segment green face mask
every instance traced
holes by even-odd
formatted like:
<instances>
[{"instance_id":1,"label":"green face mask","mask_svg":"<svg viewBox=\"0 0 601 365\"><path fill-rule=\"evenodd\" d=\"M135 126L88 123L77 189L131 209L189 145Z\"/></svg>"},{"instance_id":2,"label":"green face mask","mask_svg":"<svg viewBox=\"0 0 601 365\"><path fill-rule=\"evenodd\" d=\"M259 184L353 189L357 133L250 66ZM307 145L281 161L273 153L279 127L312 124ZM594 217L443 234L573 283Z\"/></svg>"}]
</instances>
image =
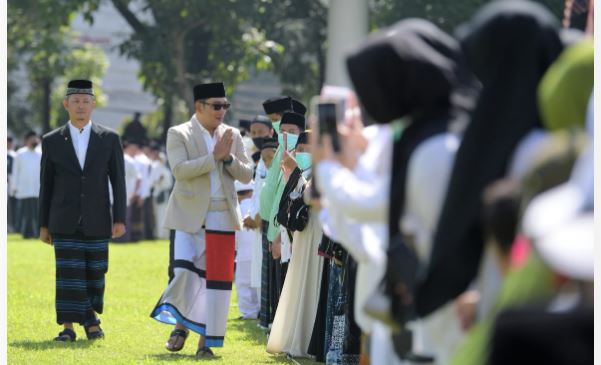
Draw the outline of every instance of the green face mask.
<instances>
[{"instance_id":1,"label":"green face mask","mask_svg":"<svg viewBox=\"0 0 601 365\"><path fill-rule=\"evenodd\" d=\"M299 168L304 171L310 168L311 167L312 161L311 154L306 152L297 152L295 156L295 158L297 162Z\"/></svg>"},{"instance_id":2,"label":"green face mask","mask_svg":"<svg viewBox=\"0 0 601 365\"><path fill-rule=\"evenodd\" d=\"M297 135L287 133L287 146L288 151L290 151L294 149L298 140L299 136ZM283 134L279 133L281 134L278 134L278 141L281 146L283 146Z\"/></svg>"},{"instance_id":3,"label":"green face mask","mask_svg":"<svg viewBox=\"0 0 601 365\"><path fill-rule=\"evenodd\" d=\"M274 129L277 134L280 134L280 121L276 122L272 122L273 129Z\"/></svg>"}]
</instances>

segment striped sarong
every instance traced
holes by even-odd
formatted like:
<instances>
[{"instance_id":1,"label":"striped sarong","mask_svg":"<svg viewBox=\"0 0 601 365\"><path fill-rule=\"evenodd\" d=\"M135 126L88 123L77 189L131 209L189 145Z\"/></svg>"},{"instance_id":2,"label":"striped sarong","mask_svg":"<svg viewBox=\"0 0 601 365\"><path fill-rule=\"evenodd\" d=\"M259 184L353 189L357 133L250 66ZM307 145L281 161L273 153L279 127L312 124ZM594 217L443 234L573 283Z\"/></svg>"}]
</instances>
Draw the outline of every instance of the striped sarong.
<instances>
[{"instance_id":1,"label":"striped sarong","mask_svg":"<svg viewBox=\"0 0 601 365\"><path fill-rule=\"evenodd\" d=\"M196 233L190 233L179 231L175 231L173 268L174 277L149 316L161 322L174 325L179 322L189 329L205 337L205 347L223 347L234 274L235 236L233 223L229 211L209 211L205 221L205 228Z\"/></svg>"},{"instance_id":2,"label":"striped sarong","mask_svg":"<svg viewBox=\"0 0 601 365\"><path fill-rule=\"evenodd\" d=\"M268 221L262 220L262 257L260 303L261 303L259 317L259 322L262 327L267 328L273 321L277 304L274 289L276 287L275 280L275 269L274 262L275 262L269 249L270 244L267 238Z\"/></svg>"},{"instance_id":3,"label":"striped sarong","mask_svg":"<svg viewBox=\"0 0 601 365\"><path fill-rule=\"evenodd\" d=\"M105 285L105 275L108 270L108 239L77 238L73 236L65 237L54 237L53 240L56 263L56 300L57 324L78 323L85 326L99 324L96 313L102 314L103 310Z\"/></svg>"}]
</instances>

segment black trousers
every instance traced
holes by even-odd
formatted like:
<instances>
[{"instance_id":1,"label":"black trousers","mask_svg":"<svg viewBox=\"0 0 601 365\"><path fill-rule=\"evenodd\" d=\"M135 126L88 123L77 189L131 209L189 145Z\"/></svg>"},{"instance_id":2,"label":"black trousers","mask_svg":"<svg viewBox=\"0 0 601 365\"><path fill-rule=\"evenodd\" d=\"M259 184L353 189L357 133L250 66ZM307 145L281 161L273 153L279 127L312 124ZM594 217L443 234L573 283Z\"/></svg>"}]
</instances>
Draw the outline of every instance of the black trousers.
<instances>
[{"instance_id":1,"label":"black trousers","mask_svg":"<svg viewBox=\"0 0 601 365\"><path fill-rule=\"evenodd\" d=\"M154 232L155 224L154 208L153 197L151 196L144 200L143 208L144 212L143 214L144 230L144 239L149 240L154 240L155 238Z\"/></svg>"},{"instance_id":2,"label":"black trousers","mask_svg":"<svg viewBox=\"0 0 601 365\"><path fill-rule=\"evenodd\" d=\"M35 238L39 237L38 209L38 198L26 198L18 200L18 208L17 219L18 223L17 228L24 238Z\"/></svg>"}]
</instances>

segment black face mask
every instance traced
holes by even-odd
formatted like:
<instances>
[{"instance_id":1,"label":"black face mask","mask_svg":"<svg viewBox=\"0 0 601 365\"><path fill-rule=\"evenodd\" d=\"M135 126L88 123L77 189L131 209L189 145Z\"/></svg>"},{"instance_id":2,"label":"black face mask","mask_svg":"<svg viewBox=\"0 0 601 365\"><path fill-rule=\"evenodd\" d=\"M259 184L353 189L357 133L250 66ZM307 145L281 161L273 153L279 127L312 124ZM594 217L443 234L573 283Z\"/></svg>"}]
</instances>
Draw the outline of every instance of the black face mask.
<instances>
[{"instance_id":1,"label":"black face mask","mask_svg":"<svg viewBox=\"0 0 601 365\"><path fill-rule=\"evenodd\" d=\"M36 142L34 142L30 144L31 148L31 149L35 149L38 145L38 143Z\"/></svg>"},{"instance_id":2,"label":"black face mask","mask_svg":"<svg viewBox=\"0 0 601 365\"><path fill-rule=\"evenodd\" d=\"M252 140L254 144L259 150L261 149L265 139L267 138L265 137L255 137L257 138L252 138Z\"/></svg>"}]
</instances>

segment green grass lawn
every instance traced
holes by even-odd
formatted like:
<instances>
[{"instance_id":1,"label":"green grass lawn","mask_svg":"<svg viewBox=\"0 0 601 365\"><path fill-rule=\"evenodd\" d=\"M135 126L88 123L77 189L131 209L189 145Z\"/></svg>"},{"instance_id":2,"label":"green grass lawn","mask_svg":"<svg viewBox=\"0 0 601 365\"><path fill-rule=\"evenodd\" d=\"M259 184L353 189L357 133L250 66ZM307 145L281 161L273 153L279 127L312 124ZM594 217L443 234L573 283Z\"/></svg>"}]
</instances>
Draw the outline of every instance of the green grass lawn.
<instances>
[{"instance_id":1,"label":"green grass lawn","mask_svg":"<svg viewBox=\"0 0 601 365\"><path fill-rule=\"evenodd\" d=\"M190 336L183 350L177 353L171 353L164 349L164 345L172 328L150 318L149 314L167 284L168 245L166 241L146 242L135 244L111 244L109 250L109 271L106 277L105 312L101 317L102 323L106 336L104 340L92 342L86 340L83 328L77 327L78 340L74 343L58 343L51 340L62 329L56 324L54 307L55 287L54 256L52 247L36 240L23 240L15 235L9 235L7 248L8 254L8 364L166 364L170 363L185 364L198 362L194 357L198 336ZM256 321L242 321L234 319L239 316L234 290L231 303L225 346L214 350L218 358L209 362L213 364L293 364L284 355L272 356L265 351L266 336L256 325Z\"/></svg>"}]
</instances>

